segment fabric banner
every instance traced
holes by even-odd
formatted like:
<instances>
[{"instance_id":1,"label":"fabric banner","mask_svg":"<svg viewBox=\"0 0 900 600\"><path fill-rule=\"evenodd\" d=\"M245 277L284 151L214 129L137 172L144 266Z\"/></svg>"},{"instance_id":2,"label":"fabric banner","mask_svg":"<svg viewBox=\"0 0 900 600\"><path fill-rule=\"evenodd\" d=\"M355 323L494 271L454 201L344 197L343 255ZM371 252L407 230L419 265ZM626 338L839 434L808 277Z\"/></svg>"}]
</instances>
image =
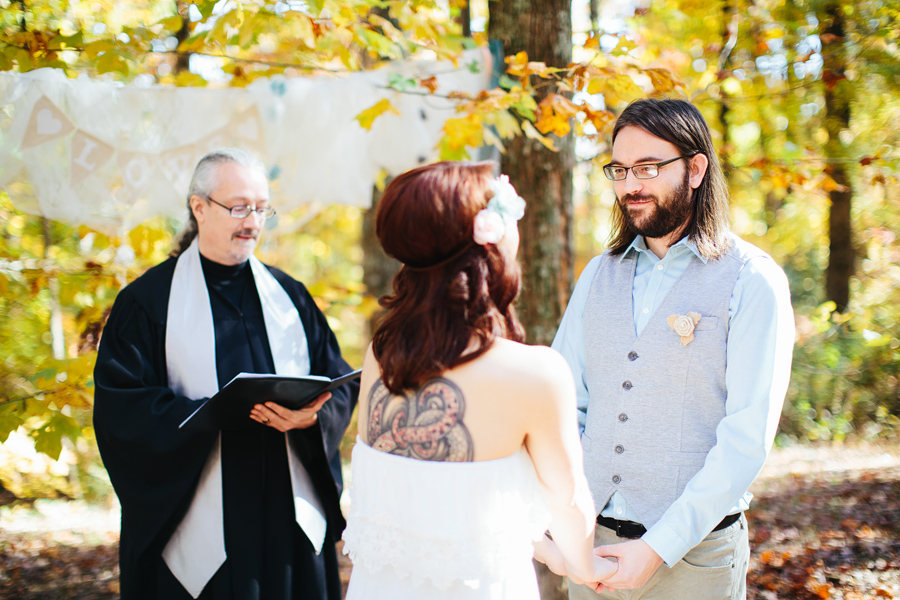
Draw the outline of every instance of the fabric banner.
<instances>
[{"instance_id":1,"label":"fabric banner","mask_svg":"<svg viewBox=\"0 0 900 600\"><path fill-rule=\"evenodd\" d=\"M119 234L156 215L186 219L186 194L193 169L200 157L210 150L225 146L241 147L258 155L268 168L273 205L285 212L303 204L370 206L372 189L382 169L392 176L436 158L443 123L454 114L458 101L446 98L454 93L473 95L489 86L490 58L482 49L465 52L459 61L398 61L378 70L335 76L260 79L245 88L179 88L167 86L111 83L82 76L72 80L56 69L0 74L0 184L20 211ZM437 78L436 95L399 92L388 88L390 80L397 78ZM370 130L362 128L354 117L384 98L402 113L378 116Z\"/></svg>"}]
</instances>

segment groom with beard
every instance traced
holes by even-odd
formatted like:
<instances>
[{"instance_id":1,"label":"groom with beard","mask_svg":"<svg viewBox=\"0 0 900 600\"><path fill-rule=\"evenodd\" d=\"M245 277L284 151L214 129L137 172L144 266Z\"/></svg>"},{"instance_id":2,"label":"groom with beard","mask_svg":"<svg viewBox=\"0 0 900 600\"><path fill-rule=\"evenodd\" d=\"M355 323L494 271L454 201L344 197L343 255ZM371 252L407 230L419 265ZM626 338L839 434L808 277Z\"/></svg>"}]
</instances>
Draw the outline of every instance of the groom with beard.
<instances>
[{"instance_id":1,"label":"groom with beard","mask_svg":"<svg viewBox=\"0 0 900 600\"><path fill-rule=\"evenodd\" d=\"M747 491L764 464L774 438L789 378L794 335L793 315L786 275L767 254L731 233L728 227L728 191L707 124L695 106L680 100L640 100L625 108L613 130L612 160L603 171L613 183L617 199L611 247L588 264L579 279L552 346L565 356L575 376L586 473L596 506L595 554L618 559L618 571L598 587L602 598L665 599L745 598L749 551L747 521L743 514L753 496ZM569 599L597 599L593 589L570 584Z\"/></svg>"}]
</instances>

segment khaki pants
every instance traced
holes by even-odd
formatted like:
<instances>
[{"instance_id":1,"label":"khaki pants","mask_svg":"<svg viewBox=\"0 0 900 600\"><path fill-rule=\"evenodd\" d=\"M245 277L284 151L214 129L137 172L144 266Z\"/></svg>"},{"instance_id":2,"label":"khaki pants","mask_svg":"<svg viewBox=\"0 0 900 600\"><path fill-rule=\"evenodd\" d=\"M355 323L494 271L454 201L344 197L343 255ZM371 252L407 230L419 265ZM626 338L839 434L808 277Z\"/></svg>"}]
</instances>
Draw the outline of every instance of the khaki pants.
<instances>
[{"instance_id":1,"label":"khaki pants","mask_svg":"<svg viewBox=\"0 0 900 600\"><path fill-rule=\"evenodd\" d=\"M663 564L643 587L633 590L607 590L597 594L590 588L569 583L569 600L698 600L744 600L746 596L746 576L748 568L750 551L746 517L742 515L740 519L725 529L711 532L702 542L692 549L672 569ZM618 538L613 530L597 525L595 531L595 546L621 543L628 540Z\"/></svg>"}]
</instances>

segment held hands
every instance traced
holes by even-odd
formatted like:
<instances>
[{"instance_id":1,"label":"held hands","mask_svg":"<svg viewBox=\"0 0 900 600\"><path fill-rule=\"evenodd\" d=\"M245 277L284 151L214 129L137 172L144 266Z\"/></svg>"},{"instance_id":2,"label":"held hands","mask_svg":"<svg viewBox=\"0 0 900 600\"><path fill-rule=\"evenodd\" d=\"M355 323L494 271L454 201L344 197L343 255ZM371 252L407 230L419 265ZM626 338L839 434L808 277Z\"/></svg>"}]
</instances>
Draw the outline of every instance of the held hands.
<instances>
[{"instance_id":1,"label":"held hands","mask_svg":"<svg viewBox=\"0 0 900 600\"><path fill-rule=\"evenodd\" d=\"M663 559L645 542L641 538L623 543L596 547L593 554L598 557L610 557L618 560L618 569L600 582L602 584L595 589L599 592L606 588L613 589L635 589L643 586L652 576L663 563Z\"/></svg>"},{"instance_id":2,"label":"held hands","mask_svg":"<svg viewBox=\"0 0 900 600\"><path fill-rule=\"evenodd\" d=\"M305 429L314 425L318 421L317 413L331 396L331 392L325 392L309 405L297 410L292 410L271 402L255 405L250 414L250 418L284 433L292 429Z\"/></svg>"},{"instance_id":3,"label":"held hands","mask_svg":"<svg viewBox=\"0 0 900 600\"><path fill-rule=\"evenodd\" d=\"M602 581L614 575L617 570L617 562L595 555L593 559L593 573L589 580L583 580L573 574L557 545L545 534L542 539L534 543L534 558L546 565L551 572L561 576L566 576L574 583L581 585L588 585L600 591L604 587Z\"/></svg>"}]
</instances>

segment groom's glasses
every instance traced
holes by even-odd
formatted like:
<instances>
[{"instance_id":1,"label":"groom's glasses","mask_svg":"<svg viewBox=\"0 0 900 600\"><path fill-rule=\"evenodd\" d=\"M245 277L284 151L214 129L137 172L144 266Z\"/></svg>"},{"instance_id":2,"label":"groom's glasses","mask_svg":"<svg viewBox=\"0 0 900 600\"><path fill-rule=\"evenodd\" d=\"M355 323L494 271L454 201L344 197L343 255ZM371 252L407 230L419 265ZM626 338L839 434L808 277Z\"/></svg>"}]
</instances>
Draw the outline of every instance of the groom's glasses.
<instances>
[{"instance_id":1,"label":"groom's glasses","mask_svg":"<svg viewBox=\"0 0 900 600\"><path fill-rule=\"evenodd\" d=\"M692 154L680 156L657 163L648 163L635 165L628 167L612 164L608 164L603 166L604 173L608 179L615 181L620 181L625 180L629 169L633 172L634 176L638 179L651 179L658 176L660 168L681 159L691 158L697 154Z\"/></svg>"},{"instance_id":2,"label":"groom's glasses","mask_svg":"<svg viewBox=\"0 0 900 600\"><path fill-rule=\"evenodd\" d=\"M276 212L274 208L270 206L255 208L249 205L245 205L229 207L216 201L208 196L202 196L207 200L224 208L229 211L231 216L238 219L245 219L254 211L260 219L264 220L274 216Z\"/></svg>"}]
</instances>

